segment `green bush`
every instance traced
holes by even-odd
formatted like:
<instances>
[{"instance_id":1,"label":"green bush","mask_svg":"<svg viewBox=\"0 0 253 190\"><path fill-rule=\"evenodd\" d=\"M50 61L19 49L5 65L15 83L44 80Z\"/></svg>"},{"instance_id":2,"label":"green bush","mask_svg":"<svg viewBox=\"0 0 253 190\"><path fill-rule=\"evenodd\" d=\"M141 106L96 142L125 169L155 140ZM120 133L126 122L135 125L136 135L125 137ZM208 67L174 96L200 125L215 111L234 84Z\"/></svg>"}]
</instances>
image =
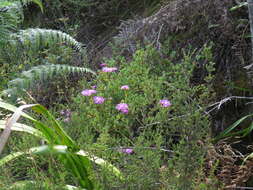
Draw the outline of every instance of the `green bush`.
<instances>
[{"instance_id":1,"label":"green bush","mask_svg":"<svg viewBox=\"0 0 253 190\"><path fill-rule=\"evenodd\" d=\"M84 85L78 96L73 98L73 104L69 107L72 111L71 117L71 121L65 120L68 124L67 129L73 138L75 138L84 149L88 149L110 160L114 161L117 166L122 169L127 178L124 182L108 179L105 174L103 178L99 177L105 189L111 189L117 187L125 189L158 189L164 185L176 189L194 188L196 179L200 170L205 152L204 146L199 145L199 141L206 145L208 142L210 127L208 116L204 114L207 102L211 99L211 88L210 83L211 77L208 73L213 72L213 64L211 61L211 48L205 46L202 51L186 54L183 60L175 64L171 62L169 57L174 58L169 50L165 59L154 48L149 48L138 50L134 56L132 61L127 62L121 57L106 61L107 66L118 71L108 72L99 71L97 79L90 82L84 81L80 84ZM201 84L195 85L191 84L192 73L195 66L194 62L204 62L204 68L206 72L205 85ZM123 113L115 108L120 103L126 103L128 106L128 112ZM85 96L81 94L84 89L90 90L96 86L96 92L90 96ZM160 100L168 100L172 104L167 107L161 106ZM98 105L93 101L97 96L105 98ZM132 155L123 155L127 148L134 152ZM124 85L128 85L130 89L126 90L120 89Z\"/></svg>"}]
</instances>

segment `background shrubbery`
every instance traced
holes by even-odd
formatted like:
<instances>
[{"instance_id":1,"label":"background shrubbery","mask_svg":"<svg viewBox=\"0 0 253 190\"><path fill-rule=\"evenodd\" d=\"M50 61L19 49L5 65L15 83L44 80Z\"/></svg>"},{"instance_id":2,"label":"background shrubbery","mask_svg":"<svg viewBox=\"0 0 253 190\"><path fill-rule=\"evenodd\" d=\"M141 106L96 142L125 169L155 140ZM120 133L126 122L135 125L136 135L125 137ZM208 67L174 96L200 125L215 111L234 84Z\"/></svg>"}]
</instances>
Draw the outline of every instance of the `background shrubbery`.
<instances>
[{"instance_id":1,"label":"background shrubbery","mask_svg":"<svg viewBox=\"0 0 253 190\"><path fill-rule=\"evenodd\" d=\"M207 65L212 68L210 52L210 48L205 47L203 51L196 53L199 55L188 53L181 62L176 64L167 59L163 59L156 50L149 47L137 51L131 62L127 62L121 57L111 60L104 61L108 67L117 67L119 71L113 72L105 72L99 71L97 79L90 82L85 81L81 82L82 87L79 92L78 96L74 98L71 106L66 108L71 110L71 121L67 123L66 129L80 144L84 149L88 149L95 152L105 158L110 159L118 166L127 177L125 184L115 184L116 181L106 182L106 187L110 189L117 187L135 189L155 189L165 185L171 185L172 187L180 189L197 185L192 182L198 178L197 174L201 166L203 157L206 151L203 146L209 143L210 124L208 120L208 115L205 116L204 111L207 105L207 100L212 98L211 89L200 84L189 88L191 76L194 66L193 62L198 58L207 61ZM114 107L121 102L127 103L129 107L129 114L123 114ZM90 96L84 96L80 93L85 89L91 89L95 84L97 93ZM101 96L105 98L104 104L95 104L93 100L93 96ZM172 105L168 107L162 107L159 101L163 99L168 99ZM128 155L123 155L120 150L128 148L133 149L134 154ZM121 90L122 85L128 85L130 90ZM154 65L158 65L162 68L153 68ZM168 51L168 57L172 56L170 51ZM157 176L164 176L164 180ZM175 174L180 172L180 177ZM206 81L208 85L210 81Z\"/></svg>"}]
</instances>

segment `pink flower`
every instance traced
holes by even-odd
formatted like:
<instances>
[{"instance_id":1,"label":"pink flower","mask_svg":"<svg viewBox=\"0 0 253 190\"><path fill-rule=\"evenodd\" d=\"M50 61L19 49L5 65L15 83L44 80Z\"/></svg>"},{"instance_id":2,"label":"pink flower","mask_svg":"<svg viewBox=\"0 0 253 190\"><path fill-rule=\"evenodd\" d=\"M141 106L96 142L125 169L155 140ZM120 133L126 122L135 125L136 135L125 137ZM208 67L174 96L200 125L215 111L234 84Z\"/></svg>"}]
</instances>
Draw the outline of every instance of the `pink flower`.
<instances>
[{"instance_id":1,"label":"pink flower","mask_svg":"<svg viewBox=\"0 0 253 190\"><path fill-rule=\"evenodd\" d=\"M94 103L97 104L103 104L105 100L106 99L101 96L94 96L93 99Z\"/></svg>"},{"instance_id":2,"label":"pink flower","mask_svg":"<svg viewBox=\"0 0 253 190\"><path fill-rule=\"evenodd\" d=\"M84 90L80 93L84 96L91 96L91 95L96 93L97 91L93 89L86 89Z\"/></svg>"},{"instance_id":3,"label":"pink flower","mask_svg":"<svg viewBox=\"0 0 253 190\"><path fill-rule=\"evenodd\" d=\"M120 89L125 90L129 90L130 89L128 85L124 85L120 87L122 88Z\"/></svg>"},{"instance_id":4,"label":"pink flower","mask_svg":"<svg viewBox=\"0 0 253 190\"><path fill-rule=\"evenodd\" d=\"M71 115L71 111L68 109L64 110L61 110L60 113L62 116L70 117Z\"/></svg>"},{"instance_id":5,"label":"pink flower","mask_svg":"<svg viewBox=\"0 0 253 190\"><path fill-rule=\"evenodd\" d=\"M119 151L126 154L133 154L134 152L135 151L131 148L120 148Z\"/></svg>"},{"instance_id":6,"label":"pink flower","mask_svg":"<svg viewBox=\"0 0 253 190\"><path fill-rule=\"evenodd\" d=\"M121 104L117 104L116 107L117 110L124 114L128 114L129 111L128 104L124 103L119 103Z\"/></svg>"},{"instance_id":7,"label":"pink flower","mask_svg":"<svg viewBox=\"0 0 253 190\"><path fill-rule=\"evenodd\" d=\"M102 72L114 72L118 70L116 67L103 67L102 70Z\"/></svg>"},{"instance_id":8,"label":"pink flower","mask_svg":"<svg viewBox=\"0 0 253 190\"><path fill-rule=\"evenodd\" d=\"M108 65L104 63L103 63L99 65L101 66L99 67L104 67Z\"/></svg>"},{"instance_id":9,"label":"pink flower","mask_svg":"<svg viewBox=\"0 0 253 190\"><path fill-rule=\"evenodd\" d=\"M97 87L98 86L94 85L90 87L93 89L96 89Z\"/></svg>"},{"instance_id":10,"label":"pink flower","mask_svg":"<svg viewBox=\"0 0 253 190\"><path fill-rule=\"evenodd\" d=\"M159 104L163 107L167 107L171 106L171 102L169 100L165 99L161 100L160 99Z\"/></svg>"}]
</instances>

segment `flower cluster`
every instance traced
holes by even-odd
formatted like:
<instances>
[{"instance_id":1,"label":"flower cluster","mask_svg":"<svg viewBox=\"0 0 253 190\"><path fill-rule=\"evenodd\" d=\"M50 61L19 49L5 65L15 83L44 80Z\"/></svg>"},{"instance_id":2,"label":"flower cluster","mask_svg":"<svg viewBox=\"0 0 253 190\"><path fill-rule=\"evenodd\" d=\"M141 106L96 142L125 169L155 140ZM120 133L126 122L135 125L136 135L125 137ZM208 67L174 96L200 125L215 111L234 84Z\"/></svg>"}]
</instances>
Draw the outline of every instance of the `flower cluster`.
<instances>
[{"instance_id":1,"label":"flower cluster","mask_svg":"<svg viewBox=\"0 0 253 190\"><path fill-rule=\"evenodd\" d=\"M133 154L134 152L135 151L131 148L119 148L118 151L125 154Z\"/></svg>"},{"instance_id":2,"label":"flower cluster","mask_svg":"<svg viewBox=\"0 0 253 190\"><path fill-rule=\"evenodd\" d=\"M171 102L170 101L166 99L163 99L159 101L159 104L163 107L167 107L171 106Z\"/></svg>"},{"instance_id":3,"label":"flower cluster","mask_svg":"<svg viewBox=\"0 0 253 190\"><path fill-rule=\"evenodd\" d=\"M94 96L93 99L94 104L103 104L105 100L106 99L101 96Z\"/></svg>"},{"instance_id":4,"label":"flower cluster","mask_svg":"<svg viewBox=\"0 0 253 190\"><path fill-rule=\"evenodd\" d=\"M90 96L96 93L97 91L93 89L86 89L82 91L81 94L85 96Z\"/></svg>"},{"instance_id":5,"label":"flower cluster","mask_svg":"<svg viewBox=\"0 0 253 190\"><path fill-rule=\"evenodd\" d=\"M103 67L102 70L102 72L114 72L118 70L116 67Z\"/></svg>"},{"instance_id":6,"label":"flower cluster","mask_svg":"<svg viewBox=\"0 0 253 190\"><path fill-rule=\"evenodd\" d=\"M129 108L127 103L118 103L115 108L120 112L123 114L128 114L129 112ZM90 96L97 93L97 91L95 90L97 87L98 86L94 85L90 87L93 89L86 89L81 92L82 95L85 96ZM102 66L102 72L114 72L118 70L118 68L114 67L106 67L108 66L104 63L100 64L100 66L101 68ZM101 96L94 96L93 99L93 103L96 104L102 104L105 102L105 98ZM160 106L163 107L167 107L171 106L171 102L170 101L166 99L163 99L159 101ZM131 88L127 85L124 85L119 88L122 90L128 90Z\"/></svg>"},{"instance_id":7,"label":"flower cluster","mask_svg":"<svg viewBox=\"0 0 253 190\"><path fill-rule=\"evenodd\" d=\"M128 85L123 85L122 87L121 85L121 90L129 90L130 89Z\"/></svg>"},{"instance_id":8,"label":"flower cluster","mask_svg":"<svg viewBox=\"0 0 253 190\"><path fill-rule=\"evenodd\" d=\"M69 122L71 117L71 111L68 109L64 110L62 110L61 109L60 114L65 117L64 122Z\"/></svg>"},{"instance_id":9,"label":"flower cluster","mask_svg":"<svg viewBox=\"0 0 253 190\"><path fill-rule=\"evenodd\" d=\"M116 107L117 110L124 114L128 114L129 111L128 104L124 103L119 103L121 104L117 104Z\"/></svg>"}]
</instances>

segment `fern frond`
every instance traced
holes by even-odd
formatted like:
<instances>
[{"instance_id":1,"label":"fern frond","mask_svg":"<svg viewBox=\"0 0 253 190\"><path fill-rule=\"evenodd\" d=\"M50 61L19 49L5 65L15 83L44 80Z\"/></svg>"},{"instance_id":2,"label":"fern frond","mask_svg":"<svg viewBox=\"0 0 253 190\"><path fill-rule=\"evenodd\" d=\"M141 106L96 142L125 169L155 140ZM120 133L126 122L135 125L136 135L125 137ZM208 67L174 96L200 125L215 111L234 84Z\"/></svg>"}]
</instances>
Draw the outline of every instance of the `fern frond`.
<instances>
[{"instance_id":1,"label":"fern frond","mask_svg":"<svg viewBox=\"0 0 253 190\"><path fill-rule=\"evenodd\" d=\"M18 24L22 21L23 15L21 10L19 10L18 5L14 4L16 3L5 1L0 1L0 42L6 42L8 39L10 35L10 33L16 32Z\"/></svg>"},{"instance_id":2,"label":"fern frond","mask_svg":"<svg viewBox=\"0 0 253 190\"><path fill-rule=\"evenodd\" d=\"M96 75L93 71L87 68L73 66L65 65L58 65L60 64L55 65L51 64L53 65L44 65L36 66L27 71L22 72L20 77L13 80L8 83L8 89L3 91L2 95L8 95L15 96L18 91L21 90L25 90L30 88L39 82L44 82L51 79L56 76L58 76L64 74L71 74L71 73L75 74L86 73L90 73Z\"/></svg>"},{"instance_id":3,"label":"fern frond","mask_svg":"<svg viewBox=\"0 0 253 190\"><path fill-rule=\"evenodd\" d=\"M0 43L4 43L9 40L8 39L10 36L10 34L17 31L17 27L19 23L23 21L24 16L23 11L23 6L26 6L31 3L33 3L37 4L41 9L43 13L43 9L42 4L40 0L32 0L14 1L0 0Z\"/></svg>"},{"instance_id":4,"label":"fern frond","mask_svg":"<svg viewBox=\"0 0 253 190\"><path fill-rule=\"evenodd\" d=\"M74 39L74 38L67 34L58 30L44 29L36 28L34 29L30 29L22 30L18 33L13 35L13 39L14 39L22 44L22 46L28 46L35 50L39 49L39 48L44 46L47 47L57 43L64 44L68 45L81 52L84 50L81 43L80 43Z\"/></svg>"}]
</instances>

